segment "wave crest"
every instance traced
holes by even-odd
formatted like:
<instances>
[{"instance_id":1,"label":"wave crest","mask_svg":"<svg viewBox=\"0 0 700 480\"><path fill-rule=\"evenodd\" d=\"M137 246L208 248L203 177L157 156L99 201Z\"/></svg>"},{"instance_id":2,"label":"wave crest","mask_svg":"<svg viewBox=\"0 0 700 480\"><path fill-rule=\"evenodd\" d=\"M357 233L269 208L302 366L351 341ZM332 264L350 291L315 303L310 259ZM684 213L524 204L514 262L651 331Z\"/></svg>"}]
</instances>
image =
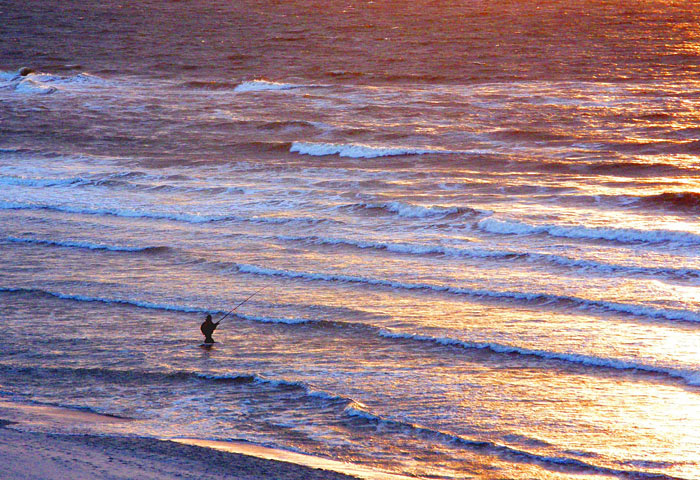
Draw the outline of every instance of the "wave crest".
<instances>
[{"instance_id":1,"label":"wave crest","mask_svg":"<svg viewBox=\"0 0 700 480\"><path fill-rule=\"evenodd\" d=\"M468 438L450 431L446 431L395 418L387 417L373 413L365 407L360 405L350 404L345 409L345 414L356 421L372 426L381 433L393 433L414 435L422 439L439 442L459 448L488 452L509 460L526 463L535 463L547 469L558 471L564 466L574 471L634 478L666 479L670 480L676 478L661 474L649 473L642 471L633 471L600 466L567 456L547 456L511 446L486 440Z\"/></svg>"},{"instance_id":2,"label":"wave crest","mask_svg":"<svg viewBox=\"0 0 700 480\"><path fill-rule=\"evenodd\" d=\"M105 85L107 81L97 76L85 72L74 75L66 76L39 72L29 71L29 73L23 73L24 69L14 72L0 72L0 81L4 83L0 87L1 88L10 89L20 93L29 94L51 94L57 92L61 86L82 86Z\"/></svg>"},{"instance_id":3,"label":"wave crest","mask_svg":"<svg viewBox=\"0 0 700 480\"><path fill-rule=\"evenodd\" d=\"M289 152L313 156L320 156L337 155L341 157L358 158L375 158L389 156L399 156L429 154L467 153L446 150L437 148L397 147L381 147L362 144L346 144L324 143L300 142L293 142Z\"/></svg>"},{"instance_id":4,"label":"wave crest","mask_svg":"<svg viewBox=\"0 0 700 480\"><path fill-rule=\"evenodd\" d=\"M175 312L190 313L196 313L216 315L228 313L226 310L214 310L192 306L165 304L116 298L95 297L86 295L68 294L35 288L13 287L0 287L0 292L39 295L44 295L64 300L68 300L80 302L90 302L119 305L125 305L140 308ZM301 318L278 318L250 315L237 312L233 316L246 320L262 323L275 323L291 325L313 323L323 323L323 321L312 320Z\"/></svg>"},{"instance_id":5,"label":"wave crest","mask_svg":"<svg viewBox=\"0 0 700 480\"><path fill-rule=\"evenodd\" d=\"M242 82L234 88L234 92L241 93L248 92L271 91L292 90L290 89L304 88L304 85L300 85L274 82L260 79L256 80Z\"/></svg>"},{"instance_id":6,"label":"wave crest","mask_svg":"<svg viewBox=\"0 0 700 480\"><path fill-rule=\"evenodd\" d=\"M662 243L667 242L685 244L700 244L700 235L682 231L668 230L645 230L578 226L568 226L548 224L538 225L533 225L522 222L510 220L500 220L492 218L486 218L477 223L478 228L489 233L521 235L545 234L556 237L579 239L607 240L623 243Z\"/></svg>"},{"instance_id":7,"label":"wave crest","mask_svg":"<svg viewBox=\"0 0 700 480\"><path fill-rule=\"evenodd\" d=\"M349 207L367 210L380 210L406 218L420 218L443 217L451 215L470 214L476 214L478 211L468 207L454 207L434 205L432 206L424 206L400 202L401 201L394 201L383 203L362 203L352 205Z\"/></svg>"},{"instance_id":8,"label":"wave crest","mask_svg":"<svg viewBox=\"0 0 700 480\"><path fill-rule=\"evenodd\" d=\"M0 202L0 210L45 210L76 214L111 216L130 218L141 218L181 222L198 224L230 221L269 224L284 224L295 223L316 224L324 222L332 222L333 220L323 218L303 217L267 217L263 216L249 217L230 215L209 216L194 214L170 212L149 212L121 209L95 209L75 207L60 205L8 202Z\"/></svg>"},{"instance_id":9,"label":"wave crest","mask_svg":"<svg viewBox=\"0 0 700 480\"><path fill-rule=\"evenodd\" d=\"M381 337L421 343L431 343L436 345L461 348L467 350L488 350L497 354L516 354L526 357L535 357L548 360L554 360L574 364L619 370L631 370L663 375L673 378L679 378L689 385L700 386L700 372L696 371L683 370L628 361L619 359L598 357L582 354L548 351L489 342L472 342L446 337L435 337L395 331L369 324L315 319L275 318L235 313L236 317L257 323L275 323L291 325L315 325L321 328L350 329L360 329L364 332ZM194 307L152 303L114 298L115 299L66 294L31 288L20 288L0 287L0 292L38 294L45 295L65 300L134 306L140 308L188 313L208 313L214 315L226 313L222 310L211 310ZM206 374L203 378L213 380L241 382L252 381L256 379L241 379L239 375L210 376Z\"/></svg>"},{"instance_id":10,"label":"wave crest","mask_svg":"<svg viewBox=\"0 0 700 480\"><path fill-rule=\"evenodd\" d=\"M139 252L158 253L170 250L168 246L146 246L144 247L98 244L90 242L63 241L32 238L7 237L1 240L8 242L16 243L35 244L60 247L85 249L92 250L104 250L122 252Z\"/></svg>"},{"instance_id":11,"label":"wave crest","mask_svg":"<svg viewBox=\"0 0 700 480\"><path fill-rule=\"evenodd\" d=\"M342 238L338 238L315 236L300 236L278 235L271 238L284 241L303 242L316 245L342 245L362 249L382 250L394 253L413 255L440 255L456 257L503 260L507 261L520 260L535 262L543 262L570 268L577 268L585 270L595 270L605 273L621 272L632 275L665 276L685 280L689 278L700 278L700 270L666 267L649 267L603 263L597 261L573 258L554 254L529 252L510 250L496 250L480 248L464 248L425 244L395 243L369 240L365 241Z\"/></svg>"},{"instance_id":12,"label":"wave crest","mask_svg":"<svg viewBox=\"0 0 700 480\"><path fill-rule=\"evenodd\" d=\"M617 359L597 357L588 355L573 353L557 352L519 347L494 343L472 342L443 337L433 337L414 334L399 333L383 329L378 332L381 337L431 343L439 345L459 347L465 349L490 350L495 353L504 354L515 354L528 357L536 357L548 360L555 360L575 364L619 370L632 370L664 375L673 378L679 378L689 385L700 386L700 372L677 369L651 365Z\"/></svg>"},{"instance_id":13,"label":"wave crest","mask_svg":"<svg viewBox=\"0 0 700 480\"><path fill-rule=\"evenodd\" d=\"M232 264L238 272L256 275L279 277L309 281L352 283L406 290L424 290L476 297L512 300L523 302L535 302L543 304L555 304L585 308L595 308L605 311L650 318L660 318L673 321L700 322L700 314L686 310L676 309L665 309L635 304L630 304L578 297L537 292L502 291L457 287L446 285L419 283L407 283L390 280L341 274L308 272L266 268L247 264Z\"/></svg>"}]
</instances>

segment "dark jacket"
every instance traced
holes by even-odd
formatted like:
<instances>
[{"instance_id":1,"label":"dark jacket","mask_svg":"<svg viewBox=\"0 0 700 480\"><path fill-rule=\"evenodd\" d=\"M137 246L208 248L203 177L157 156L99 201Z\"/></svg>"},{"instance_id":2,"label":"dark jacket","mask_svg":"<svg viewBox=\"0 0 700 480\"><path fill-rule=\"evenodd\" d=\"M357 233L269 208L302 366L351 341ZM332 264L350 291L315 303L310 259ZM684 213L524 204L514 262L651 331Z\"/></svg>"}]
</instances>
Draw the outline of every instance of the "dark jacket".
<instances>
[{"instance_id":1,"label":"dark jacket","mask_svg":"<svg viewBox=\"0 0 700 480\"><path fill-rule=\"evenodd\" d=\"M205 337L205 343L213 343L215 342L212 337L212 335L218 326L219 322L212 322L210 318L208 318L201 324L200 329L202 333Z\"/></svg>"}]
</instances>

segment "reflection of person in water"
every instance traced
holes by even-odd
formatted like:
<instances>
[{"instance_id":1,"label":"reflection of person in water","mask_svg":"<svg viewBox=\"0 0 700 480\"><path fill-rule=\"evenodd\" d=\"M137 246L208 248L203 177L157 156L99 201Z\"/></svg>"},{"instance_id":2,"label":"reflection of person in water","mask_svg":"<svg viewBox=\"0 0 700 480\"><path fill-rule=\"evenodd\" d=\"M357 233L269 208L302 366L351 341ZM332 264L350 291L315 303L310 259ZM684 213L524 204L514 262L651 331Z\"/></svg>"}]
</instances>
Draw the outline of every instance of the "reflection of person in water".
<instances>
[{"instance_id":1,"label":"reflection of person in water","mask_svg":"<svg viewBox=\"0 0 700 480\"><path fill-rule=\"evenodd\" d=\"M213 332L215 331L217 327L220 322L213 322L211 315L208 314L204 322L201 324L200 329L202 333L205 337L204 344L211 344L216 343L212 337Z\"/></svg>"}]
</instances>

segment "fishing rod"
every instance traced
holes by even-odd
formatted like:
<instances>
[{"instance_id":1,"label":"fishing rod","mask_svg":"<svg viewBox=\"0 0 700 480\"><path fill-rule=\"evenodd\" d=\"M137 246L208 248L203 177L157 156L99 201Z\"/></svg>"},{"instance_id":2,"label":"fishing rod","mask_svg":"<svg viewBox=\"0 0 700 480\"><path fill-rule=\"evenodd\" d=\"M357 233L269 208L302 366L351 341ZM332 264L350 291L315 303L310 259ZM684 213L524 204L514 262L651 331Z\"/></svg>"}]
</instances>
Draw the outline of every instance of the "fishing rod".
<instances>
[{"instance_id":1,"label":"fishing rod","mask_svg":"<svg viewBox=\"0 0 700 480\"><path fill-rule=\"evenodd\" d=\"M224 319L230 315L232 313L238 308L260 292L267 288L267 286L264 286L264 287L255 292L250 295L244 300L238 304L230 311L223 316L217 323L217 325Z\"/></svg>"}]
</instances>

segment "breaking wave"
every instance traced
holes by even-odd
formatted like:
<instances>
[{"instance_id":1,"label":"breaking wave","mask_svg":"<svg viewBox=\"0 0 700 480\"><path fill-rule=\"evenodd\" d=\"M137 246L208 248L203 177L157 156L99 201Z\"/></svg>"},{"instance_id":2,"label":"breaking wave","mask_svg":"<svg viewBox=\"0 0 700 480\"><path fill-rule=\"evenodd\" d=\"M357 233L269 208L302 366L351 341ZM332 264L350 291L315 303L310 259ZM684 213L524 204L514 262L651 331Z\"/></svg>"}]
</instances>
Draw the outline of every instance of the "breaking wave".
<instances>
[{"instance_id":1,"label":"breaking wave","mask_svg":"<svg viewBox=\"0 0 700 480\"><path fill-rule=\"evenodd\" d=\"M477 225L481 230L491 233L521 235L546 234L551 236L578 239L588 239L613 241L623 243L661 243L668 242L684 244L700 244L700 235L682 231L668 230L646 230L575 226L567 226L547 224L539 225L533 225L522 222L509 220L499 220L492 218L488 218L478 221Z\"/></svg>"},{"instance_id":2,"label":"breaking wave","mask_svg":"<svg viewBox=\"0 0 700 480\"><path fill-rule=\"evenodd\" d=\"M585 308L597 308L603 310L650 318L658 318L675 321L700 322L700 314L686 310L676 309L663 309L641 305L595 300L571 296L558 295L536 292L498 291L419 283L407 283L381 279L339 274L307 272L265 268L253 265L241 264L231 265L240 273L315 281L362 284L407 290L426 290L451 294L487 298L506 299L527 302L536 302L544 304L557 304Z\"/></svg>"},{"instance_id":3,"label":"breaking wave","mask_svg":"<svg viewBox=\"0 0 700 480\"><path fill-rule=\"evenodd\" d=\"M331 327L335 329L360 329L364 332L384 338L402 340L423 344L428 343L441 346L456 347L466 350L488 350L496 354L515 354L523 356L563 362L570 364L625 371L629 370L661 375L674 379L680 379L685 383L692 386L700 386L700 371L683 370L634 362L618 359L598 357L587 355L526 348L490 342L472 342L446 337L435 337L395 331L369 324L317 319L295 318L279 318L244 314L236 312L235 316L244 320L259 323L294 325L315 325L322 328ZM22 293L44 295L65 300L132 306L147 309L177 312L219 315L227 313L223 310L214 310L182 305L163 304L114 298L108 298L66 294L39 289L0 287L0 292L9 293ZM205 375L206 378L218 380L239 380L240 376L217 376Z\"/></svg>"},{"instance_id":4,"label":"breaking wave","mask_svg":"<svg viewBox=\"0 0 700 480\"><path fill-rule=\"evenodd\" d=\"M100 77L84 72L74 75L66 76L44 73L36 73L28 75L27 78L44 83L64 85L103 85L109 83L108 81Z\"/></svg>"},{"instance_id":5,"label":"breaking wave","mask_svg":"<svg viewBox=\"0 0 700 480\"><path fill-rule=\"evenodd\" d=\"M72 382L83 379L99 379L100 381L122 385L127 384L139 385L148 384L179 384L195 382L209 382L234 386L249 386L278 391L287 398L290 392L296 392L296 401L316 403L330 414L338 415L344 419L345 426L351 428L366 428L370 425L379 435L388 436L396 435L408 436L432 442L437 441L455 448L490 453L512 461L538 464L546 468L559 470L563 466L576 471L611 474L633 478L674 478L662 475L599 466L566 456L555 457L542 455L512 446L491 441L472 438L393 417L374 413L366 405L349 397L332 392L303 381L271 378L255 373L226 373L222 374L183 370L166 372L82 367L25 367L0 365L0 370L5 374L38 377L42 378L50 375L54 380L62 378ZM118 418L130 418L93 408L60 403L43 404L86 411Z\"/></svg>"},{"instance_id":6,"label":"breaking wave","mask_svg":"<svg viewBox=\"0 0 700 480\"><path fill-rule=\"evenodd\" d=\"M57 92L57 88L49 85L45 85L32 79L24 79L12 85L15 92L26 94L41 94L45 95L52 94Z\"/></svg>"},{"instance_id":7,"label":"breaking wave","mask_svg":"<svg viewBox=\"0 0 700 480\"><path fill-rule=\"evenodd\" d=\"M305 155L320 156L337 155L341 157L358 158L375 158L389 156L399 156L429 154L437 154L470 153L468 152L458 152L435 148L397 147L379 147L360 144L343 144L325 143L293 142L289 152Z\"/></svg>"},{"instance_id":8,"label":"breaking wave","mask_svg":"<svg viewBox=\"0 0 700 480\"><path fill-rule=\"evenodd\" d=\"M373 413L361 405L349 404L344 411L348 416L364 423L375 427L378 432L385 434L415 435L422 439L441 442L455 447L482 452L488 452L512 461L534 463L548 469L559 471L563 467L579 472L588 472L596 474L607 474L629 478L667 479L671 480L676 478L667 475L619 469L595 465L574 458L561 456L555 457L542 455L500 443L484 440L468 438L453 432L440 430L399 419L389 418Z\"/></svg>"},{"instance_id":9,"label":"breaking wave","mask_svg":"<svg viewBox=\"0 0 700 480\"><path fill-rule=\"evenodd\" d=\"M44 295L65 300L70 300L82 302L90 302L108 304L124 305L150 309L188 313L198 313L221 314L225 311L214 311L193 306L174 305L115 298L109 298L95 297L87 295L65 294L60 292L56 292L35 288L11 287L0 287L0 292L11 293L22 293Z\"/></svg>"},{"instance_id":10,"label":"breaking wave","mask_svg":"<svg viewBox=\"0 0 700 480\"><path fill-rule=\"evenodd\" d=\"M39 72L32 72L22 75L21 70L13 72L0 72L0 82L4 82L0 86L0 88L13 90L16 92L26 94L51 94L57 92L59 88L68 86L103 85L107 83L103 78L83 72L76 75L64 76Z\"/></svg>"},{"instance_id":11,"label":"breaking wave","mask_svg":"<svg viewBox=\"0 0 700 480\"><path fill-rule=\"evenodd\" d=\"M421 218L442 217L450 215L473 214L479 213L474 209L466 207L426 206L416 205L396 201L383 203L361 203L348 206L355 209L373 210L379 210L393 214L395 214L400 217L409 218Z\"/></svg>"},{"instance_id":12,"label":"breaking wave","mask_svg":"<svg viewBox=\"0 0 700 480\"><path fill-rule=\"evenodd\" d=\"M554 360L581 365L619 370L625 370L640 371L663 375L673 378L679 378L689 385L700 386L700 371L690 371L651 365L617 359L605 358L573 353L554 352L545 350L531 349L495 343L473 342L464 341L451 338L443 338L411 334L399 333L383 329L378 333L382 337L432 343L447 346L453 346L466 349L488 350L500 354L515 354L528 357L536 357L549 360Z\"/></svg>"},{"instance_id":13,"label":"breaking wave","mask_svg":"<svg viewBox=\"0 0 700 480\"><path fill-rule=\"evenodd\" d=\"M85 295L68 294L35 288L11 287L0 287L0 292L9 293L24 293L38 295L44 295L64 300L119 305L123 305L147 309L177 312L188 313L195 313L217 315L223 314L228 312L224 310L208 309L195 306L179 305L168 304L140 301L116 298L108 298ZM292 325L297 324L318 323L322 322L313 320L301 318L280 318L250 315L236 312L234 316L242 319L260 323L274 323Z\"/></svg>"},{"instance_id":14,"label":"breaking wave","mask_svg":"<svg viewBox=\"0 0 700 480\"><path fill-rule=\"evenodd\" d=\"M590 260L572 258L555 254L526 252L509 250L494 250L479 248L461 248L438 245L398 243L375 241L366 241L338 238L315 236L302 236L278 235L271 238L286 241L302 242L317 245L340 245L363 249L371 249L396 253L414 255L441 255L453 257L505 260L520 260L534 262L544 262L566 267L577 268L585 270L595 270L605 273L624 273L632 275L665 276L681 279L700 278L700 270L690 269L680 269L668 267L651 267L611 264Z\"/></svg>"},{"instance_id":15,"label":"breaking wave","mask_svg":"<svg viewBox=\"0 0 700 480\"><path fill-rule=\"evenodd\" d=\"M156 253L168 251L171 248L164 246L148 246L144 247L111 245L99 244L88 242L60 241L31 238L6 237L0 240L8 242L17 243L35 244L60 247L75 248L94 250L103 250L125 252L141 252Z\"/></svg>"},{"instance_id":16,"label":"breaking wave","mask_svg":"<svg viewBox=\"0 0 700 480\"><path fill-rule=\"evenodd\" d=\"M13 186L44 187L57 187L77 185L85 182L85 179L77 177L71 178L32 178L16 176L0 176L0 184L4 185Z\"/></svg>"},{"instance_id":17,"label":"breaking wave","mask_svg":"<svg viewBox=\"0 0 700 480\"><path fill-rule=\"evenodd\" d=\"M307 87L308 86L295 84L281 83L264 80L254 80L252 81L246 81L241 83L234 88L234 92L241 93L248 92L271 91L275 91L288 90Z\"/></svg>"},{"instance_id":18,"label":"breaking wave","mask_svg":"<svg viewBox=\"0 0 700 480\"><path fill-rule=\"evenodd\" d=\"M234 383L243 384L256 384L269 386L285 390L298 390L305 396L314 399L318 399L341 405L360 405L364 407L361 403L350 398L334 394L306 382L283 379L271 379L259 374L223 374L193 373L195 378L216 382Z\"/></svg>"},{"instance_id":19,"label":"breaking wave","mask_svg":"<svg viewBox=\"0 0 700 480\"><path fill-rule=\"evenodd\" d=\"M437 254L449 256L459 256L479 258L513 258L524 257L530 254L508 251L503 251L480 249L465 249L435 245L380 242L316 236L302 236L278 235L273 238L285 241L295 241L304 242L317 245L344 245L354 247L361 249L371 249L382 250L397 253L420 255L426 255Z\"/></svg>"},{"instance_id":20,"label":"breaking wave","mask_svg":"<svg viewBox=\"0 0 700 480\"><path fill-rule=\"evenodd\" d=\"M256 223L279 224L298 223L315 224L332 221L328 219L308 217L247 217L232 215L216 215L212 216L182 213L169 213L149 212L121 209L99 209L81 208L59 205L18 203L14 202L0 202L0 210L46 210L76 214L112 216L131 218L143 218L174 221L198 224L202 223L232 221Z\"/></svg>"},{"instance_id":21,"label":"breaking wave","mask_svg":"<svg viewBox=\"0 0 700 480\"><path fill-rule=\"evenodd\" d=\"M120 174L108 174L93 178L74 177L60 178L42 178L18 176L0 176L0 185L31 187L98 187L121 188L143 191L161 192L159 191L190 193L221 194L247 194L254 193L255 189L238 186L196 186L180 185L172 183L162 183L169 178L161 176L134 175L130 173ZM133 182L130 177L138 178L145 177L142 182Z\"/></svg>"}]
</instances>

